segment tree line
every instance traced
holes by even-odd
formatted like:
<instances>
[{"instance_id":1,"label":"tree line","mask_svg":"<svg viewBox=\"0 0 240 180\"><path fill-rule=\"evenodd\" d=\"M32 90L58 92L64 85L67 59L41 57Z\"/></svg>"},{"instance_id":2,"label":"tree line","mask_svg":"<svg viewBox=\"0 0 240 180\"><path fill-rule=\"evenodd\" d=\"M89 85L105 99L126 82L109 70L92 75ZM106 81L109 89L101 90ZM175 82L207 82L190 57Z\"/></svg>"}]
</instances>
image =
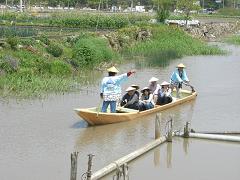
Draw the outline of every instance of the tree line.
<instances>
[{"instance_id":1,"label":"tree line","mask_svg":"<svg viewBox=\"0 0 240 180\"><path fill-rule=\"evenodd\" d=\"M146 7L146 9L158 9L161 7L166 6L166 3L170 5L172 9L176 8L177 3L180 3L177 1L186 1L186 4L188 0L23 0L23 4L27 7L34 5L46 7L47 6L55 7L59 6L64 7L70 7L81 8L85 7L96 8L101 7L101 9L108 9L112 6L120 6L123 8L129 7L133 7L137 5L142 5ZM240 0L222 0L222 3L216 3L216 0L200 0L200 6L206 8L212 8L216 9L226 7L236 7L239 3L240 5ZM10 6L11 6L19 4L19 0L0 0L0 4L6 4ZM193 1L197 2L196 0Z\"/></svg>"}]
</instances>

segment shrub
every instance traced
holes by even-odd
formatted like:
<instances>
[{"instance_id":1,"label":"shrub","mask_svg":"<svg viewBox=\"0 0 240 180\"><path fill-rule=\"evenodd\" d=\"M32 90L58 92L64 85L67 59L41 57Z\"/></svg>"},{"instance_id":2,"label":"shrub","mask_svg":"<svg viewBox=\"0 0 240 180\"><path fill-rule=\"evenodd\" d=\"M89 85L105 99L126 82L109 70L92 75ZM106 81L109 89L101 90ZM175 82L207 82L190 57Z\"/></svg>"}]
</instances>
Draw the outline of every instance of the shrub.
<instances>
[{"instance_id":1,"label":"shrub","mask_svg":"<svg viewBox=\"0 0 240 180\"><path fill-rule=\"evenodd\" d=\"M54 44L50 44L46 49L48 53L49 53L55 57L60 57L62 55L63 51L64 50L60 47L58 46L60 45Z\"/></svg>"},{"instance_id":2,"label":"shrub","mask_svg":"<svg viewBox=\"0 0 240 180\"><path fill-rule=\"evenodd\" d=\"M72 63L79 67L92 66L103 61L108 61L112 59L114 55L114 54L110 48L109 49L107 41L108 40L97 37L84 37L80 39L79 39L73 49L73 58Z\"/></svg>"},{"instance_id":3,"label":"shrub","mask_svg":"<svg viewBox=\"0 0 240 180\"><path fill-rule=\"evenodd\" d=\"M170 15L169 10L165 9L161 9L157 11L157 18L158 22L160 22L164 23L165 21L169 16Z\"/></svg>"},{"instance_id":4,"label":"shrub","mask_svg":"<svg viewBox=\"0 0 240 180\"><path fill-rule=\"evenodd\" d=\"M50 45L50 41L46 35L42 34L39 38L40 41L46 45Z\"/></svg>"},{"instance_id":5,"label":"shrub","mask_svg":"<svg viewBox=\"0 0 240 180\"><path fill-rule=\"evenodd\" d=\"M71 73L71 66L68 64L64 62L59 60L56 60L52 62L51 65L51 66L50 70L51 74L59 76L66 75L72 74Z\"/></svg>"},{"instance_id":6,"label":"shrub","mask_svg":"<svg viewBox=\"0 0 240 180\"><path fill-rule=\"evenodd\" d=\"M9 44L11 48L15 50L16 48L17 50L18 41L19 41L17 37L8 37L7 40L8 45Z\"/></svg>"},{"instance_id":7,"label":"shrub","mask_svg":"<svg viewBox=\"0 0 240 180\"><path fill-rule=\"evenodd\" d=\"M34 44L34 40L32 39L23 39L20 41L22 45L28 46L32 46Z\"/></svg>"}]
</instances>

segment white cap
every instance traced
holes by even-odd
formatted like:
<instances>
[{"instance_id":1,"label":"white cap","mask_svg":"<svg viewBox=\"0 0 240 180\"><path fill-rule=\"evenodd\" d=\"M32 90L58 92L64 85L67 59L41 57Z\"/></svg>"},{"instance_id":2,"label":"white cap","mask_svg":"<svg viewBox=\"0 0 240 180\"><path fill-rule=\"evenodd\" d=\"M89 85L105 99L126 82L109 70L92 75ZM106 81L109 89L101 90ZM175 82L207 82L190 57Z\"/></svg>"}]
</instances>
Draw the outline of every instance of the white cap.
<instances>
[{"instance_id":1,"label":"white cap","mask_svg":"<svg viewBox=\"0 0 240 180\"><path fill-rule=\"evenodd\" d=\"M153 77L148 81L151 82L155 82L159 80L158 78L154 77Z\"/></svg>"}]
</instances>

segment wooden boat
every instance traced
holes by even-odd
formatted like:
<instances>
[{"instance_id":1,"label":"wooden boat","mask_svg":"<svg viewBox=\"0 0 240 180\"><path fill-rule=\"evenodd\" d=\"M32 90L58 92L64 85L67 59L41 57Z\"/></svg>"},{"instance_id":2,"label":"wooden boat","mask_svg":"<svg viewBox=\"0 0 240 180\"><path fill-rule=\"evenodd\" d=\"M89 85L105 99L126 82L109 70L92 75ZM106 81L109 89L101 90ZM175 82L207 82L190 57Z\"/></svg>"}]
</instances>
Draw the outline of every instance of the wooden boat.
<instances>
[{"instance_id":1,"label":"wooden boat","mask_svg":"<svg viewBox=\"0 0 240 180\"><path fill-rule=\"evenodd\" d=\"M99 111L97 107L80 109L75 109L75 112L86 121L90 125L101 125L121 122L134 120L140 117L161 111L183 103L192 100L196 98L197 94L196 92L192 92L187 90L182 90L181 93L182 98L176 99L178 98L174 98L173 102L170 103L165 105L159 106L161 105L157 105L152 109L147 110L143 111L140 111L121 107L118 107L116 113L104 113Z\"/></svg>"}]
</instances>

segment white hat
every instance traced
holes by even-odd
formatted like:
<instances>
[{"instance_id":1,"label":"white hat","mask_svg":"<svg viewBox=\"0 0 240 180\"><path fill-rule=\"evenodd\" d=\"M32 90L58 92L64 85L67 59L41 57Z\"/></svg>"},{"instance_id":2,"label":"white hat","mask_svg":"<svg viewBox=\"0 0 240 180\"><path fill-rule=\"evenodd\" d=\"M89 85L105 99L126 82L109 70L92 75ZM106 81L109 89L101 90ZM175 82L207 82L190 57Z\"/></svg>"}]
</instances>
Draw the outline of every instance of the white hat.
<instances>
[{"instance_id":1,"label":"white hat","mask_svg":"<svg viewBox=\"0 0 240 180\"><path fill-rule=\"evenodd\" d=\"M149 90L150 92L150 88L149 87L145 87L141 90L142 94L145 90Z\"/></svg>"},{"instance_id":2,"label":"white hat","mask_svg":"<svg viewBox=\"0 0 240 180\"><path fill-rule=\"evenodd\" d=\"M148 81L151 82L155 82L159 80L158 78L153 77Z\"/></svg>"},{"instance_id":3,"label":"white hat","mask_svg":"<svg viewBox=\"0 0 240 180\"><path fill-rule=\"evenodd\" d=\"M131 87L134 87L137 91L139 88L139 86L135 84L132 84Z\"/></svg>"},{"instance_id":4,"label":"white hat","mask_svg":"<svg viewBox=\"0 0 240 180\"><path fill-rule=\"evenodd\" d=\"M161 84L161 86L168 85L170 85L170 83L165 81L164 80Z\"/></svg>"},{"instance_id":5,"label":"white hat","mask_svg":"<svg viewBox=\"0 0 240 180\"><path fill-rule=\"evenodd\" d=\"M129 86L131 87L129 87L124 91L128 92L134 90L136 90L136 88Z\"/></svg>"},{"instance_id":6,"label":"white hat","mask_svg":"<svg viewBox=\"0 0 240 180\"><path fill-rule=\"evenodd\" d=\"M107 69L108 72L112 72L116 73L120 72L113 66L111 68Z\"/></svg>"},{"instance_id":7,"label":"white hat","mask_svg":"<svg viewBox=\"0 0 240 180\"><path fill-rule=\"evenodd\" d=\"M183 63L179 63L181 64L178 64L177 68L185 68L186 67Z\"/></svg>"}]
</instances>

